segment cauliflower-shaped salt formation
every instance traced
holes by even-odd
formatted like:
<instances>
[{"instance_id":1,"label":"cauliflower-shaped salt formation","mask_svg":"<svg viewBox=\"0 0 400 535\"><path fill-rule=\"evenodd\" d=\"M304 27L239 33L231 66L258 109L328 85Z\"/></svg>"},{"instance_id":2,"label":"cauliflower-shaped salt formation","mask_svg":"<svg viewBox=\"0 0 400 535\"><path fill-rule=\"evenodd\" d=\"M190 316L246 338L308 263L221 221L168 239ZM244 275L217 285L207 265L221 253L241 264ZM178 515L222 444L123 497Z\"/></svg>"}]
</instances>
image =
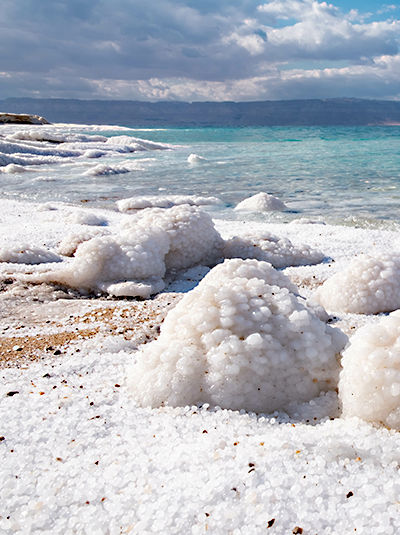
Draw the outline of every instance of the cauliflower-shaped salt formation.
<instances>
[{"instance_id":1,"label":"cauliflower-shaped salt formation","mask_svg":"<svg viewBox=\"0 0 400 535\"><path fill-rule=\"evenodd\" d=\"M166 232L170 241L169 249L165 257L166 270L170 271L189 268L197 264L214 265L222 256L223 240L214 227L211 217L205 212L195 207L184 205L179 205L169 209L155 208L145 209L127 219L124 226L124 232L129 235L130 230L140 227L144 229L153 228L159 228Z\"/></svg>"},{"instance_id":2,"label":"cauliflower-shaped salt formation","mask_svg":"<svg viewBox=\"0 0 400 535\"><path fill-rule=\"evenodd\" d=\"M288 208L280 199L275 197L264 192L259 193L254 195L239 202L235 208L235 210L258 211L282 211Z\"/></svg>"},{"instance_id":3,"label":"cauliflower-shaped salt formation","mask_svg":"<svg viewBox=\"0 0 400 535\"><path fill-rule=\"evenodd\" d=\"M346 269L333 275L313 294L312 299L317 301L329 311L365 314L373 314L392 311L400 308L400 254L395 255L384 255L379 258L363 255L352 260Z\"/></svg>"},{"instance_id":4,"label":"cauliflower-shaped salt formation","mask_svg":"<svg viewBox=\"0 0 400 535\"><path fill-rule=\"evenodd\" d=\"M340 374L339 389L339 396L342 403L344 417L356 416L370 422L380 423L400 431L400 310L397 310L373 326L367 325L359 329L355 335L350 339L350 343L343 354L342 363L343 369Z\"/></svg>"},{"instance_id":5,"label":"cauliflower-shaped salt formation","mask_svg":"<svg viewBox=\"0 0 400 535\"><path fill-rule=\"evenodd\" d=\"M118 296L139 296L145 298L164 289L163 276L168 272L191 267L197 264L213 265L220 259L223 240L217 232L209 215L195 207L183 205L168 209L146 209L137 216L129 216L127 220L116 233L93 237L85 241L86 234L78 235L69 249L66 243L60 244L60 250L70 255L78 241L74 257L65 267L37 276L33 279L45 282L56 282L79 289L104 292Z\"/></svg>"},{"instance_id":6,"label":"cauliflower-shaped salt formation","mask_svg":"<svg viewBox=\"0 0 400 535\"><path fill-rule=\"evenodd\" d=\"M232 259L228 260L211 270L194 290L188 293L168 315L161 329L160 338L143 347L129 374L129 385L139 405L156 407L164 405L177 406L206 403L225 408L267 412L285 408L290 403L307 401L326 391L336 388L339 368L336 356L348 340L344 334L320 321L293 293L297 290L287 277L264 261Z\"/></svg>"},{"instance_id":7,"label":"cauliflower-shaped salt formation","mask_svg":"<svg viewBox=\"0 0 400 535\"><path fill-rule=\"evenodd\" d=\"M281 238L267 232L263 232L258 234L248 234L234 237L225 241L224 248L224 258L252 258L269 262L276 268L281 268L291 266L308 265L320 263L324 259L325 255L321 252L306 245L295 246L289 239Z\"/></svg>"}]
</instances>

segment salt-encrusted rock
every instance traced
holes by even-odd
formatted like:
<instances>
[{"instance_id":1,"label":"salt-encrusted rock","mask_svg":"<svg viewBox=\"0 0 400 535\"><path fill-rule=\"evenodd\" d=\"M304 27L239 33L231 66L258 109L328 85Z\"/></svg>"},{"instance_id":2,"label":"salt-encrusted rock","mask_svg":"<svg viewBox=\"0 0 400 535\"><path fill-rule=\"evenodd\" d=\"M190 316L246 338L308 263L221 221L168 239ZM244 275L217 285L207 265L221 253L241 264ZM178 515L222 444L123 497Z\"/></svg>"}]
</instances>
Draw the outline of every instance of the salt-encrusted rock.
<instances>
[{"instance_id":1,"label":"salt-encrusted rock","mask_svg":"<svg viewBox=\"0 0 400 535\"><path fill-rule=\"evenodd\" d=\"M288 239L284 238L280 238L268 232L262 232L233 237L225 241L223 253L225 258L240 258L244 259L249 258L270 262L275 268L281 268L291 266L308 265L320 263L324 259L325 255L321 252L306 245L300 245L296 246Z\"/></svg>"},{"instance_id":2,"label":"salt-encrusted rock","mask_svg":"<svg viewBox=\"0 0 400 535\"><path fill-rule=\"evenodd\" d=\"M56 254L49 250L26 244L24 245L4 247L0 247L0 262L16 263L21 264L28 264L32 265L36 264L56 262L60 262L61 258Z\"/></svg>"},{"instance_id":3,"label":"salt-encrusted rock","mask_svg":"<svg viewBox=\"0 0 400 535\"><path fill-rule=\"evenodd\" d=\"M84 241L86 236L90 236L93 231L76 236L70 248L67 243L61 243L59 250L66 254L75 254L74 258L66 265L57 270L36 276L36 280L61 283L74 288L92 291L98 291L120 296L139 296L145 298L164 289L163 278L166 272L188 268L198 264L213 265L220 259L223 240L217 232L209 215L195 207L184 205L168 209L145 209L137 216L129 216L126 221L116 232L101 236L96 236Z\"/></svg>"},{"instance_id":4,"label":"salt-encrusted rock","mask_svg":"<svg viewBox=\"0 0 400 535\"><path fill-rule=\"evenodd\" d=\"M25 114L5 113L0 113L0 124L50 124L46 119L40 116L36 115Z\"/></svg>"},{"instance_id":5,"label":"salt-encrusted rock","mask_svg":"<svg viewBox=\"0 0 400 535\"><path fill-rule=\"evenodd\" d=\"M368 325L359 329L355 335L350 339L350 343L343 354L342 363L343 369L340 374L339 389L339 396L342 404L344 416L356 416L370 422L379 423L400 430L400 310L399 310L382 319L377 325Z\"/></svg>"},{"instance_id":6,"label":"salt-encrusted rock","mask_svg":"<svg viewBox=\"0 0 400 535\"><path fill-rule=\"evenodd\" d=\"M268 263L255 260L228 260L211 270L194 290L188 293L168 315L161 329L160 338L142 349L129 375L129 383L134 397L140 405L156 407L164 405L181 406L204 403L225 408L267 412L285 408L292 401L307 401L336 387L339 369L336 356L346 343L346 335L322 322L294 295L296 288L285 275L277 271Z\"/></svg>"},{"instance_id":7,"label":"salt-encrusted rock","mask_svg":"<svg viewBox=\"0 0 400 535\"><path fill-rule=\"evenodd\" d=\"M367 255L363 255L352 260L345 270L338 272L330 278L313 294L312 299L318 302L329 311L365 314L373 314L392 311L400 308L400 254L382 256L378 259Z\"/></svg>"},{"instance_id":8,"label":"salt-encrusted rock","mask_svg":"<svg viewBox=\"0 0 400 535\"><path fill-rule=\"evenodd\" d=\"M282 211L288 208L280 199L275 197L264 192L260 192L238 203L234 210L259 211Z\"/></svg>"}]
</instances>

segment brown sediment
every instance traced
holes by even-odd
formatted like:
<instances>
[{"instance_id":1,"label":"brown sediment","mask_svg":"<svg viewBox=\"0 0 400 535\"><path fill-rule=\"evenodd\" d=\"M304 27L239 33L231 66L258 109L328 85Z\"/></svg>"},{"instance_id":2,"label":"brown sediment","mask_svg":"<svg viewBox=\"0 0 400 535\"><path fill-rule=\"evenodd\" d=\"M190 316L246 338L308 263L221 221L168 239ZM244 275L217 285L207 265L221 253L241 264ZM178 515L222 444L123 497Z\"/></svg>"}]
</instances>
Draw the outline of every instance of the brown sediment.
<instances>
[{"instance_id":1,"label":"brown sediment","mask_svg":"<svg viewBox=\"0 0 400 535\"><path fill-rule=\"evenodd\" d=\"M84 329L73 332L59 332L54 334L18 337L0 338L0 363L6 363L10 364L17 361L26 360L37 360L45 355L60 354L60 349L67 345L71 342L77 340L82 340L91 338L99 332L99 327L92 329Z\"/></svg>"},{"instance_id":2,"label":"brown sediment","mask_svg":"<svg viewBox=\"0 0 400 535\"><path fill-rule=\"evenodd\" d=\"M176 294L161 294L153 299L142 301L100 301L96 299L82 299L61 300L49 303L38 303L32 302L13 307L12 312L13 327L4 326L6 316L0 324L0 367L18 366L23 363L54 355L58 356L79 349L82 343L98 335L105 338L113 336L122 337L126 340L133 340L136 346L149 342L158 336L161 324L168 312L176 303L180 296Z\"/></svg>"}]
</instances>

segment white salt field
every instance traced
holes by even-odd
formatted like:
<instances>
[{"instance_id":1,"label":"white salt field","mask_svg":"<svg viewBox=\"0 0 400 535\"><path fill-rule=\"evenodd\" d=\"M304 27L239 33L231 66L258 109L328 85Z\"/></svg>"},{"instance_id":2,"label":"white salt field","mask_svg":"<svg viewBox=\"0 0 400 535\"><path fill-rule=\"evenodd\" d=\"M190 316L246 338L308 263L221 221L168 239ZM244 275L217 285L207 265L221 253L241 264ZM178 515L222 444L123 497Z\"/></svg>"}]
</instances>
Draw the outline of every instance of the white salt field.
<instances>
[{"instance_id":1,"label":"white salt field","mask_svg":"<svg viewBox=\"0 0 400 535\"><path fill-rule=\"evenodd\" d=\"M385 139L387 166L382 166L382 191L375 193L366 188L354 193L343 180L338 196L332 188L333 170L319 196L303 174L301 192L295 192L291 180L259 183L259 176L249 186L243 176L236 192L227 172L226 189L220 175L210 180L210 144L174 142L161 131L142 132L143 139L122 128L63 126L17 126L1 129L0 272L0 369L1 533L96 534L117 533L316 534L369 533L396 534L400 529L399 475L400 383L399 323L400 295L400 239L396 206L396 176L387 169L395 169L396 153L391 148L395 130ZM223 161L225 148L217 145L219 167L236 165L238 175L246 160L236 145L231 147L230 164ZM353 130L330 154L349 150ZM359 167L367 169L368 154L359 154ZM309 162L313 174L329 165ZM366 180L378 182L372 163ZM359 193L366 205L355 208ZM253 160L256 142L247 148ZM196 178L206 174L207 187ZM246 198L244 209L232 209ZM145 184L152 168L153 183Z\"/></svg>"}]
</instances>

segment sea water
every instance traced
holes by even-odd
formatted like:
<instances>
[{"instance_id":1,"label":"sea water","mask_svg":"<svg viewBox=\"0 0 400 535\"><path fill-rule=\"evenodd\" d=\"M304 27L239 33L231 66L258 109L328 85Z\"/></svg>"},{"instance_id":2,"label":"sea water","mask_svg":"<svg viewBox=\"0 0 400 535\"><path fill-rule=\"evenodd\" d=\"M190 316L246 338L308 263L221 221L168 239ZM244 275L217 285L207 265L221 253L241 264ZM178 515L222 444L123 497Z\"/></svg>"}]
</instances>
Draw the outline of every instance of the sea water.
<instances>
[{"instance_id":1,"label":"sea water","mask_svg":"<svg viewBox=\"0 0 400 535\"><path fill-rule=\"evenodd\" d=\"M0 197L39 201L86 202L93 206L113 207L116 200L134 196L178 194L220 197L222 204L212 208L213 216L228 219L240 217L231 209L241 200L262 191L280 198L289 208L282 213L246 214L247 218L283 222L299 218L322 219L326 222L366 226L394 225L399 221L400 181L400 126L364 127L281 127L136 129L132 127L65 125L38 126L0 125ZM188 157L192 154L200 156L193 164Z\"/></svg>"}]
</instances>

